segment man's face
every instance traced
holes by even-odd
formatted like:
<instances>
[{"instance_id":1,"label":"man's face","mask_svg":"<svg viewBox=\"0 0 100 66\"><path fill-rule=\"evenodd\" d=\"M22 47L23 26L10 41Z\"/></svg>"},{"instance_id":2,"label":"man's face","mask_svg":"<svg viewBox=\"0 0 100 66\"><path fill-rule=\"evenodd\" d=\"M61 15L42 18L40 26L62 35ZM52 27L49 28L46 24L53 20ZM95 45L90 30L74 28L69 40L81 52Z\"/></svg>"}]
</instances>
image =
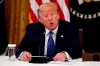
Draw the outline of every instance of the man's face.
<instances>
[{"instance_id":1,"label":"man's face","mask_svg":"<svg viewBox=\"0 0 100 66\"><path fill-rule=\"evenodd\" d=\"M55 29L58 25L59 16L58 12L54 9L51 9L44 11L39 14L39 18L40 20L47 29L51 30Z\"/></svg>"}]
</instances>

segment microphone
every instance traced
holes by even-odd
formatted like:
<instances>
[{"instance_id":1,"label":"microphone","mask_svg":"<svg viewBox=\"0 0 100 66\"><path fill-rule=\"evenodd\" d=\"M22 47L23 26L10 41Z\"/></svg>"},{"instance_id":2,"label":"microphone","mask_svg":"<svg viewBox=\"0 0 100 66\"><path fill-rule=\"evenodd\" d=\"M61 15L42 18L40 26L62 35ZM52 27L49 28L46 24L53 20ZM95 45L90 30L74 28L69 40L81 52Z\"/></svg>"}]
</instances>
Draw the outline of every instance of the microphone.
<instances>
[{"instance_id":1,"label":"microphone","mask_svg":"<svg viewBox=\"0 0 100 66\"><path fill-rule=\"evenodd\" d=\"M39 45L39 49L38 56L40 56L40 53L41 49L40 51L42 43L45 36L45 32L43 32L42 38Z\"/></svg>"},{"instance_id":2,"label":"microphone","mask_svg":"<svg viewBox=\"0 0 100 66\"><path fill-rule=\"evenodd\" d=\"M38 56L32 56L32 60L28 62L31 63L46 63L52 60L50 58L46 56L42 56L40 55L42 43L45 36L45 32L44 32L41 40L39 45L39 49Z\"/></svg>"}]
</instances>

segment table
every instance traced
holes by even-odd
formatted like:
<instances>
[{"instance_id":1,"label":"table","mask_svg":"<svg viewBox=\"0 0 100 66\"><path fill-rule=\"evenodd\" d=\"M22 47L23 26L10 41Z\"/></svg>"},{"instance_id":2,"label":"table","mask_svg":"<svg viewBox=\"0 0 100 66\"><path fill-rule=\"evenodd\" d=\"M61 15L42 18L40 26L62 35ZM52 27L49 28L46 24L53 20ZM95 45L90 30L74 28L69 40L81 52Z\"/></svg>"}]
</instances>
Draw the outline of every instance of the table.
<instances>
[{"instance_id":1,"label":"table","mask_svg":"<svg viewBox=\"0 0 100 66\"><path fill-rule=\"evenodd\" d=\"M36 63L31 63L24 61L20 61L16 59L14 60L9 61L8 58L8 56L0 56L0 66L40 66L38 65L45 66L100 66L100 62L98 61L99 62L93 61L82 61L82 58L70 60L68 62L64 62L58 61L56 62L52 61L48 63L40 63L42 64Z\"/></svg>"}]
</instances>

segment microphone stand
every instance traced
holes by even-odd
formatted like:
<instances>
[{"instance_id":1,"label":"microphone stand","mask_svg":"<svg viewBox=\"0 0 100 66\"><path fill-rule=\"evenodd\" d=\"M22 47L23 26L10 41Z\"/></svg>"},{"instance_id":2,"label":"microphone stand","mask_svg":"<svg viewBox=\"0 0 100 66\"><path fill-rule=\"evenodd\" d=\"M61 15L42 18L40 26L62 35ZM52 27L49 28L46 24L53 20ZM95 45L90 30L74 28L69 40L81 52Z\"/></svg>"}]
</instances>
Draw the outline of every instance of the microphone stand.
<instances>
[{"instance_id":1,"label":"microphone stand","mask_svg":"<svg viewBox=\"0 0 100 66\"><path fill-rule=\"evenodd\" d=\"M38 56L32 56L32 60L28 62L31 63L46 63L52 60L48 57L46 56L40 56L40 51L43 40L45 36L45 32L44 31L42 38L40 42L39 49Z\"/></svg>"}]
</instances>

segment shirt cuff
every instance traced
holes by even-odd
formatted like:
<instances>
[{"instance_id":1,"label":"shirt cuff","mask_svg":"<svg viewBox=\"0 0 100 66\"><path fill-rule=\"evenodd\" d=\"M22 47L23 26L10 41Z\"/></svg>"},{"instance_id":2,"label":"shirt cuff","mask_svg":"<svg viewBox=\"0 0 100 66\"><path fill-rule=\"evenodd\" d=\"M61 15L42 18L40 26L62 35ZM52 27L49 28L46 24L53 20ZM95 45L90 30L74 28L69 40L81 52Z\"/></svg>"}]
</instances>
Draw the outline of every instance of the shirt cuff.
<instances>
[{"instance_id":1,"label":"shirt cuff","mask_svg":"<svg viewBox=\"0 0 100 66\"><path fill-rule=\"evenodd\" d=\"M20 60L23 53L25 52L27 51L23 51L23 52L22 51L18 58Z\"/></svg>"},{"instance_id":2,"label":"shirt cuff","mask_svg":"<svg viewBox=\"0 0 100 66\"><path fill-rule=\"evenodd\" d=\"M70 55L69 56L68 52L64 51L61 51L66 54L66 60L71 60L72 59Z\"/></svg>"}]
</instances>

